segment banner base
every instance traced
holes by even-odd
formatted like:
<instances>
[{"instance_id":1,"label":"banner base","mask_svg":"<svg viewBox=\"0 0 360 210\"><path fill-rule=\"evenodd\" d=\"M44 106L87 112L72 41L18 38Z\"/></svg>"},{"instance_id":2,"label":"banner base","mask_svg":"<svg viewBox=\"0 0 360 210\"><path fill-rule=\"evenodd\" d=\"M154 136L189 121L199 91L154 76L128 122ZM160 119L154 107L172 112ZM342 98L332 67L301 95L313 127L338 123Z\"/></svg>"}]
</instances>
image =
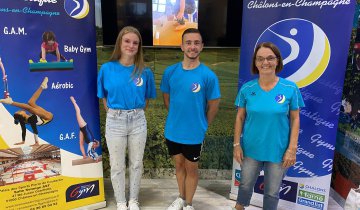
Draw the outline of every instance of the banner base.
<instances>
[{"instance_id":1,"label":"banner base","mask_svg":"<svg viewBox=\"0 0 360 210\"><path fill-rule=\"evenodd\" d=\"M104 208L106 207L106 201L102 201L104 202L101 202L85 206L84 206L77 208L72 209L74 210L92 210Z\"/></svg>"}]
</instances>

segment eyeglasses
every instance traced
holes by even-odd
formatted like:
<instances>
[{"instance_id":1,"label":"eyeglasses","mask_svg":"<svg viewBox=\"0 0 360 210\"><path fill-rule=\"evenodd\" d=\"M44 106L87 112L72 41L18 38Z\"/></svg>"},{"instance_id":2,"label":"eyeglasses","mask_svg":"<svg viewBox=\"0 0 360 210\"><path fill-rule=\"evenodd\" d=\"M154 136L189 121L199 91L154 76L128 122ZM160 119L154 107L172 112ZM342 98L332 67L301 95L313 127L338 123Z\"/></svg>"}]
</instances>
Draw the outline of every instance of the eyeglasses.
<instances>
[{"instance_id":1,"label":"eyeglasses","mask_svg":"<svg viewBox=\"0 0 360 210\"><path fill-rule=\"evenodd\" d=\"M257 63L262 63L266 60L269 62L275 62L277 58L278 57L273 56L269 56L265 58L263 57L256 57L255 60Z\"/></svg>"}]
</instances>

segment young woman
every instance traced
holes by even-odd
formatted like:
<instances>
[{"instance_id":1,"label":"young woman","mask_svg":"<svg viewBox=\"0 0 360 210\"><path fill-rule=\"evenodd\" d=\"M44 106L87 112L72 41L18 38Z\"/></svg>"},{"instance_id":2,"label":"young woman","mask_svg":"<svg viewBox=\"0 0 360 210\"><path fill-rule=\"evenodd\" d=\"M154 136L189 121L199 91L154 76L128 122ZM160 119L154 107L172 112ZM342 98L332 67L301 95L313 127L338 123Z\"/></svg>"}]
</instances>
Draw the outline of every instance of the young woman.
<instances>
[{"instance_id":1,"label":"young woman","mask_svg":"<svg viewBox=\"0 0 360 210\"><path fill-rule=\"evenodd\" d=\"M253 55L251 72L259 77L246 83L241 88L236 99L235 104L238 108L235 125L234 140L234 157L241 165L241 180L239 188L237 202L235 208L237 210L243 210L245 206L249 205L255 183L261 170L264 170L264 189L263 210L276 210L278 203L280 186L288 168L295 164L300 122L299 111L304 104L301 94L296 84L292 82L279 77L276 74L282 70L283 66L282 58L279 49L272 43L266 42L258 45ZM240 143L240 137L242 133L242 140Z\"/></svg>"},{"instance_id":2,"label":"young woman","mask_svg":"<svg viewBox=\"0 0 360 210\"><path fill-rule=\"evenodd\" d=\"M125 160L126 148L128 148L130 173L129 179L130 193L128 206L130 210L139 210L138 196L140 187L140 180L142 175L143 161L142 163L147 134L147 125L144 110L148 103L148 99L156 97L155 83L153 74L149 68L145 68L143 58L141 35L137 29L128 25L119 32L116 42L115 47L109 62L102 65L98 77L98 91L97 96L102 99L106 111L107 111L105 136L110 157L111 174L111 178L116 200L118 210L127 210L127 204L125 194L125 172L126 167Z\"/></svg>"}]
</instances>

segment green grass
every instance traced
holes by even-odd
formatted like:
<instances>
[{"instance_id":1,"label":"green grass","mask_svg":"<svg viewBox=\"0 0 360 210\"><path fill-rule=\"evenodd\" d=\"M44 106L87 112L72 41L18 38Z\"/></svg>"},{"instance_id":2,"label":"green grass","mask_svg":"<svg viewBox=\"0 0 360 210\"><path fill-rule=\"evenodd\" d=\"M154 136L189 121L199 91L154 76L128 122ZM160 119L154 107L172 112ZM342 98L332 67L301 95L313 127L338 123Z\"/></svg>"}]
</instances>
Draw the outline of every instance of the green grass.
<instances>
[{"instance_id":1,"label":"green grass","mask_svg":"<svg viewBox=\"0 0 360 210\"><path fill-rule=\"evenodd\" d=\"M240 50L231 48L220 49L215 48L213 49L204 49L201 55L201 61L215 72L219 79L221 91L221 100L219 112L215 120L209 128L207 134L200 164L200 168L205 169L232 169L232 160L233 124L235 119L236 111L234 105L234 101L237 93L239 57ZM144 48L144 58L147 66L151 68L154 73L158 97L151 101L146 113L148 124L148 137L144 157L144 169L165 168L169 168L173 167L170 157L167 155L167 151L163 134L167 112L163 105L162 95L159 89L161 78L166 67L183 59L183 54L180 49L174 48L168 48L164 49L158 48ZM105 114L100 102L101 130L102 134L103 150L104 176L109 177L109 166L107 149L104 136L105 120ZM112 52L112 48L98 48L97 53L98 63L98 67L107 62Z\"/></svg>"}]
</instances>

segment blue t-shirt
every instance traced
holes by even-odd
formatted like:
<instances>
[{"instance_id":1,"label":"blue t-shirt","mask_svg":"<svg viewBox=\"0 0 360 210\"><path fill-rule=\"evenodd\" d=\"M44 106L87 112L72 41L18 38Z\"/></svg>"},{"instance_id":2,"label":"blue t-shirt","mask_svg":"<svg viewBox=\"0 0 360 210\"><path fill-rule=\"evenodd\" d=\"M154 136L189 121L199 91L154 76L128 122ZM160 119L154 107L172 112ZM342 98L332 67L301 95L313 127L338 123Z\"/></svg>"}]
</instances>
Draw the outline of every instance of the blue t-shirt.
<instances>
[{"instance_id":1,"label":"blue t-shirt","mask_svg":"<svg viewBox=\"0 0 360 210\"><path fill-rule=\"evenodd\" d=\"M209 68L202 64L191 70L184 70L181 62L168 67L165 71L163 75L160 88L162 92L170 95L169 108L168 116L166 121L165 130L165 137L171 141L183 144L201 144L204 139L206 130L208 126L206 114L207 108L207 101L220 98L220 90L217 76Z\"/></svg>"},{"instance_id":2,"label":"blue t-shirt","mask_svg":"<svg viewBox=\"0 0 360 210\"><path fill-rule=\"evenodd\" d=\"M246 109L246 116L243 128L242 146L245 156L260 161L268 161L277 163L281 162L285 151L289 145L290 137L290 110L295 110L305 106L300 92L296 84L280 77L278 82L272 90L268 91L264 91L260 86L257 79L252 80L244 84L241 88L236 98L235 105Z\"/></svg>"},{"instance_id":3,"label":"blue t-shirt","mask_svg":"<svg viewBox=\"0 0 360 210\"><path fill-rule=\"evenodd\" d=\"M149 68L145 68L142 73L140 77L136 76L132 76L135 65L129 66L123 66L120 62L116 61L112 61L106 63L102 65L98 75L97 84L98 89L97 96L100 98L107 98L107 104L108 108L115 109L129 110L131 109L144 108L146 104L146 99L152 98L156 98L156 91L155 87L154 76L152 72Z\"/></svg>"}]
</instances>

